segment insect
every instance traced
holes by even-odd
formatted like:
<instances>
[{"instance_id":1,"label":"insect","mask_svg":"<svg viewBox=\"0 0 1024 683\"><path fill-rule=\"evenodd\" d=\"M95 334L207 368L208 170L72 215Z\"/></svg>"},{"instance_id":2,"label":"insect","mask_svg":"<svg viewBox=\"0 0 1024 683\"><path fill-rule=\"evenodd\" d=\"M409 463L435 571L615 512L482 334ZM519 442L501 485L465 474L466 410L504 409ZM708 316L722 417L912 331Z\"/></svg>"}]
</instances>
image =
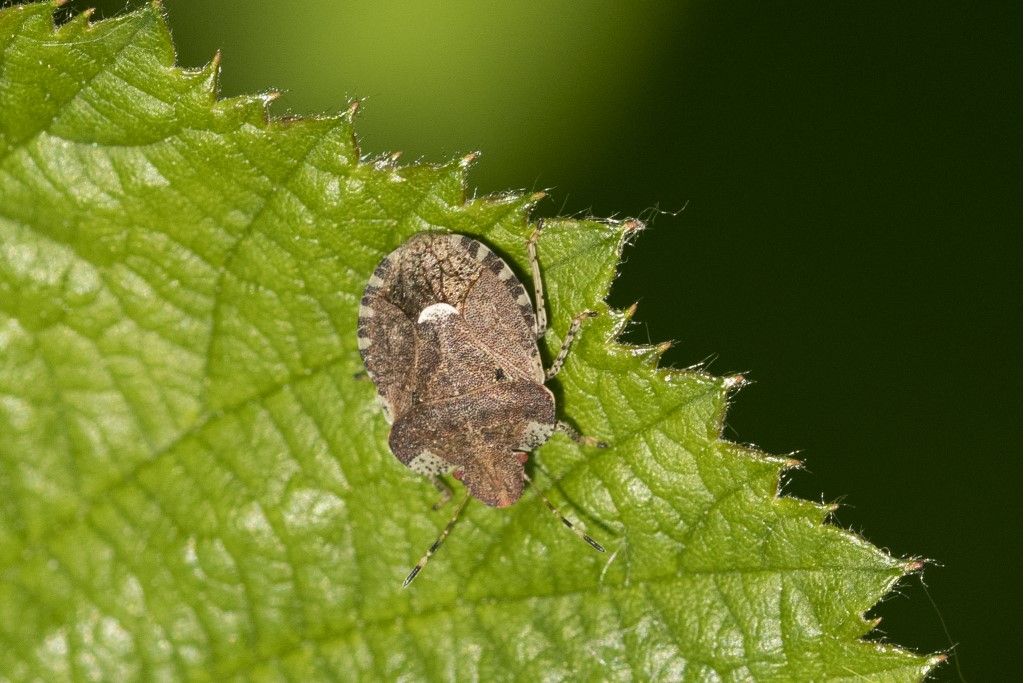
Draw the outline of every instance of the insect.
<instances>
[{"instance_id":1,"label":"insect","mask_svg":"<svg viewBox=\"0 0 1024 683\"><path fill-rule=\"evenodd\" d=\"M471 495L491 507L506 507L518 501L529 478L524 467L530 451L540 446L557 430L586 445L604 446L557 419L554 394L543 384L559 372L584 318L596 315L588 310L575 317L552 365L545 371L537 342L548 329L537 250L538 226L527 243L537 307L507 263L481 242L461 234L430 232L417 234L386 256L372 273L359 306L358 347L391 430L388 444L398 460L414 471L429 478L443 495L436 509L453 495L439 475L450 473L469 489L450 521L403 583L407 587L444 541ZM602 553L605 549L561 515L549 500L542 496L547 507L569 528Z\"/></svg>"}]
</instances>

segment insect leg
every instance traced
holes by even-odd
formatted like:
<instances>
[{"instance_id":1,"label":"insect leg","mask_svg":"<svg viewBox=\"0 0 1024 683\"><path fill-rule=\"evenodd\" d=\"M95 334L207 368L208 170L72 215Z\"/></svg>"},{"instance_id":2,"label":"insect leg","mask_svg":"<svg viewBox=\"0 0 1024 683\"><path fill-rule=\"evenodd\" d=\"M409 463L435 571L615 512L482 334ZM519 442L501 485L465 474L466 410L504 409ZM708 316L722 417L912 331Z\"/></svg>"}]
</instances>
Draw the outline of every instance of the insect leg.
<instances>
[{"instance_id":1,"label":"insect leg","mask_svg":"<svg viewBox=\"0 0 1024 683\"><path fill-rule=\"evenodd\" d=\"M537 242L540 232L543 227L543 219L538 219L537 226L530 236L527 245L532 277L534 288L534 298L536 311L534 331L537 339L543 338L547 328L547 320L543 287L537 251Z\"/></svg>"},{"instance_id":2,"label":"insect leg","mask_svg":"<svg viewBox=\"0 0 1024 683\"><path fill-rule=\"evenodd\" d=\"M606 552L605 548L584 532L578 528L563 515L558 510L554 504L541 492L537 490L537 493L551 513L562 522L565 526L593 548L600 552ZM523 476L526 481L532 483L532 479L524 472Z\"/></svg>"},{"instance_id":3,"label":"insect leg","mask_svg":"<svg viewBox=\"0 0 1024 683\"><path fill-rule=\"evenodd\" d=\"M582 435L579 431L566 422L559 420L556 424L556 430L565 434L576 443L584 446L602 448L607 448L607 443L599 440L594 437Z\"/></svg>"},{"instance_id":4,"label":"insect leg","mask_svg":"<svg viewBox=\"0 0 1024 683\"><path fill-rule=\"evenodd\" d=\"M403 583L403 588L407 587L416 577L426 565L430 558L440 547L450 532L470 498L470 494L467 494L455 511L452 517L439 536L428 549L424 555L414 567L406 578Z\"/></svg>"},{"instance_id":5,"label":"insect leg","mask_svg":"<svg viewBox=\"0 0 1024 683\"><path fill-rule=\"evenodd\" d=\"M447 483L437 475L432 475L430 478L431 482L440 493L441 497L432 507L433 510L438 510L446 504L452 497L453 493L451 487L447 485Z\"/></svg>"},{"instance_id":6,"label":"insect leg","mask_svg":"<svg viewBox=\"0 0 1024 683\"><path fill-rule=\"evenodd\" d=\"M572 321L568 331L560 349L550 368L546 370L546 379L551 379L559 372L584 319L596 317L598 313L591 311L585 311L576 316Z\"/></svg>"}]
</instances>

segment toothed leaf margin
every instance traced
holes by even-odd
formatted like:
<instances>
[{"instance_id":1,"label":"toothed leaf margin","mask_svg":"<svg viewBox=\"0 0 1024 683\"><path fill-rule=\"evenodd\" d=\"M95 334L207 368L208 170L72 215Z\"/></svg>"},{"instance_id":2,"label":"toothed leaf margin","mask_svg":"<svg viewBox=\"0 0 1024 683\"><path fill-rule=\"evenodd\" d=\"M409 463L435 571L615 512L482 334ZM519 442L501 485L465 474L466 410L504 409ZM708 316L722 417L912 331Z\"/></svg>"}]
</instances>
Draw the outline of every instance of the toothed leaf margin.
<instances>
[{"instance_id":1,"label":"toothed leaf margin","mask_svg":"<svg viewBox=\"0 0 1024 683\"><path fill-rule=\"evenodd\" d=\"M397 166L392 159L362 160L353 137L352 108L339 117L275 120L265 111L271 95L218 100L216 60L195 72L174 67L174 48L158 5L91 25L83 14L54 29L49 3L0 9L0 627L0 677L10 680L293 679L347 678L685 680L920 680L937 661L865 637L874 625L862 616L917 563L893 558L852 534L825 523L828 507L778 495L780 472L794 464L721 439L723 418L735 379L657 367L659 349L626 346L615 340L629 316L604 304L623 246L641 227L637 222L548 221L539 243L553 328L544 342L550 359L575 312L595 310L555 387L562 415L612 447L594 453L557 436L536 454L535 483L602 541L610 553L595 554L555 524L533 493L507 511L471 504L452 537L411 590L400 590L402 578L449 515L429 510L436 492L393 460L370 383L360 380L355 328L359 295L379 258L417 231L442 229L480 237L523 269L531 197L514 194L466 200L466 163Z\"/></svg>"}]
</instances>

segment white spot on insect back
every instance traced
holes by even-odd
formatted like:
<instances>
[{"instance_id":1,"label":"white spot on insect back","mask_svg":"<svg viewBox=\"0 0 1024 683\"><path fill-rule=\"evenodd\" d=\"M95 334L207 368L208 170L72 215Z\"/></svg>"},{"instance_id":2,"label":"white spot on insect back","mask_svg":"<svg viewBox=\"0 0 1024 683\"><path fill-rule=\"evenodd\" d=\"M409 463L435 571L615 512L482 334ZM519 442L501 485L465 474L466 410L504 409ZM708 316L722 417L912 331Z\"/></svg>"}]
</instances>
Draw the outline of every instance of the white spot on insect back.
<instances>
[{"instance_id":1,"label":"white spot on insect back","mask_svg":"<svg viewBox=\"0 0 1024 683\"><path fill-rule=\"evenodd\" d=\"M364 305L360 305L358 310L358 314L360 318L366 318L373 317L374 314L372 309Z\"/></svg>"},{"instance_id":2,"label":"white spot on insect back","mask_svg":"<svg viewBox=\"0 0 1024 683\"><path fill-rule=\"evenodd\" d=\"M517 298L517 303L521 306L525 306L530 304L530 300L526 293L522 291Z\"/></svg>"},{"instance_id":3,"label":"white spot on insect back","mask_svg":"<svg viewBox=\"0 0 1024 683\"><path fill-rule=\"evenodd\" d=\"M458 313L457 309L447 303L439 302L426 307L421 311L417 322L422 323L426 322L431 323Z\"/></svg>"},{"instance_id":4,"label":"white spot on insect back","mask_svg":"<svg viewBox=\"0 0 1024 683\"><path fill-rule=\"evenodd\" d=\"M369 281L369 285L376 287L380 287L384 285L384 281L375 273L371 275Z\"/></svg>"},{"instance_id":5,"label":"white spot on insect back","mask_svg":"<svg viewBox=\"0 0 1024 683\"><path fill-rule=\"evenodd\" d=\"M506 281L512 278L513 274L510 268L506 264L498 274L498 279L502 281Z\"/></svg>"},{"instance_id":6,"label":"white spot on insect back","mask_svg":"<svg viewBox=\"0 0 1024 683\"><path fill-rule=\"evenodd\" d=\"M357 346L359 350L365 350L371 346L371 340L367 337L357 337Z\"/></svg>"}]
</instances>

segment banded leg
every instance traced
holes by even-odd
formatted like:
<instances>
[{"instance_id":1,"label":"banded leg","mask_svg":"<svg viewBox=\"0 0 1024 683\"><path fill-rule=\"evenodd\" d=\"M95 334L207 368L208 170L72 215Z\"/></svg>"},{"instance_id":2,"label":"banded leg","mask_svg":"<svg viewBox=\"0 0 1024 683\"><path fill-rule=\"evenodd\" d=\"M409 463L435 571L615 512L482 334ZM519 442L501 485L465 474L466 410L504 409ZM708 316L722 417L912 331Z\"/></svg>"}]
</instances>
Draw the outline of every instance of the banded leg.
<instances>
[{"instance_id":1,"label":"banded leg","mask_svg":"<svg viewBox=\"0 0 1024 683\"><path fill-rule=\"evenodd\" d=\"M451 487L447 485L447 483L437 475L434 475L430 477L431 482L441 495L441 497L432 507L433 510L438 510L451 500L453 493Z\"/></svg>"},{"instance_id":2,"label":"banded leg","mask_svg":"<svg viewBox=\"0 0 1024 683\"><path fill-rule=\"evenodd\" d=\"M557 508L542 492L538 491L537 493L551 513L562 522L565 526L598 552L606 552L605 548L584 532L577 527L563 515L559 512ZM526 481L532 483L532 479L524 472L523 476Z\"/></svg>"},{"instance_id":3,"label":"banded leg","mask_svg":"<svg viewBox=\"0 0 1024 683\"><path fill-rule=\"evenodd\" d=\"M431 557L440 547L448 535L458 519L469 500L471 494L467 494L458 506L449 522L438 537L419 561L412 569L406 578L403 583L403 588L407 587L416 577L426 565Z\"/></svg>"},{"instance_id":4,"label":"banded leg","mask_svg":"<svg viewBox=\"0 0 1024 683\"><path fill-rule=\"evenodd\" d=\"M536 228L531 235L528 241L527 246L534 289L535 315L535 327L534 331L537 339L542 338L547 330L547 321L545 300L537 250L537 242L540 232L543 227L543 219L538 219Z\"/></svg>"},{"instance_id":5,"label":"banded leg","mask_svg":"<svg viewBox=\"0 0 1024 683\"><path fill-rule=\"evenodd\" d=\"M597 313L593 311L585 311L576 316L572 321L568 331L560 349L550 368L547 369L545 375L547 381L553 378L561 369L567 355L584 319L596 317Z\"/></svg>"},{"instance_id":6,"label":"banded leg","mask_svg":"<svg viewBox=\"0 0 1024 683\"><path fill-rule=\"evenodd\" d=\"M567 435L570 439L579 444L584 446L600 448L607 448L608 444L593 437L583 435L571 425L563 421L556 422L556 430Z\"/></svg>"}]
</instances>

